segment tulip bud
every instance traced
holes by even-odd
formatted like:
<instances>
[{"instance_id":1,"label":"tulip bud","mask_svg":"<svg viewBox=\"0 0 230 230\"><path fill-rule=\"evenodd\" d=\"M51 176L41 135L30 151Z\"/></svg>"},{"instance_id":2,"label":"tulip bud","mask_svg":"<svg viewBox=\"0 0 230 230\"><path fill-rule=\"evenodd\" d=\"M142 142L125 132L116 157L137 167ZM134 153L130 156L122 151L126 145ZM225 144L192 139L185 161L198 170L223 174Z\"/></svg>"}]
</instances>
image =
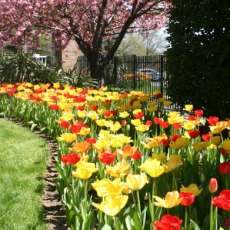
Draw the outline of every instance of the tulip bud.
<instances>
[{"instance_id":1,"label":"tulip bud","mask_svg":"<svg viewBox=\"0 0 230 230\"><path fill-rule=\"evenodd\" d=\"M211 178L209 182L209 189L210 193L215 193L218 189L218 182L216 178Z\"/></svg>"}]
</instances>

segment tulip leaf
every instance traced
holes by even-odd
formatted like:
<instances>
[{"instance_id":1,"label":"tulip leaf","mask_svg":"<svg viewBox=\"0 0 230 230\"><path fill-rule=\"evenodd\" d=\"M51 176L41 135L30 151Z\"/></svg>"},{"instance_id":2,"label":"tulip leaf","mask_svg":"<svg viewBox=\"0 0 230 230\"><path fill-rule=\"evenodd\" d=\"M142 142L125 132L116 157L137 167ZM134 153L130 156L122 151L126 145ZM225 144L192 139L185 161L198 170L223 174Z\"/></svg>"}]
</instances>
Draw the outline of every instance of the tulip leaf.
<instances>
[{"instance_id":1,"label":"tulip leaf","mask_svg":"<svg viewBox=\"0 0 230 230\"><path fill-rule=\"evenodd\" d=\"M132 228L131 219L129 215L127 217L126 215L125 221L127 229L128 230L132 230Z\"/></svg>"},{"instance_id":2,"label":"tulip leaf","mask_svg":"<svg viewBox=\"0 0 230 230\"><path fill-rule=\"evenodd\" d=\"M105 224L102 228L101 230L112 230L111 226L107 224Z\"/></svg>"},{"instance_id":3,"label":"tulip leaf","mask_svg":"<svg viewBox=\"0 0 230 230\"><path fill-rule=\"evenodd\" d=\"M134 224L133 229L137 230L142 229L142 226L140 218L137 212L134 212L133 217Z\"/></svg>"},{"instance_id":4,"label":"tulip leaf","mask_svg":"<svg viewBox=\"0 0 230 230\"><path fill-rule=\"evenodd\" d=\"M191 219L190 218L189 230L202 230L200 228L196 223L196 222Z\"/></svg>"}]
</instances>

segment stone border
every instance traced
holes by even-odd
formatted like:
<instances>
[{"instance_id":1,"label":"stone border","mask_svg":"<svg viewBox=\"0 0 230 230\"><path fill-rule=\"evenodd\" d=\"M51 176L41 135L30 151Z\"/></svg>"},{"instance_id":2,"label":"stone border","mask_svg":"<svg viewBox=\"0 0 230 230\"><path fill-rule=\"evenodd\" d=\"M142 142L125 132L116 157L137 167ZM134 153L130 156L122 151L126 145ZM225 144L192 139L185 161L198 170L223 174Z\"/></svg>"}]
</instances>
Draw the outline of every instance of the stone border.
<instances>
[{"instance_id":1,"label":"stone border","mask_svg":"<svg viewBox=\"0 0 230 230\"><path fill-rule=\"evenodd\" d=\"M42 203L44 214L44 220L46 224L48 230L66 230L68 229L66 221L66 218L64 206L61 201L58 192L56 188L56 179L58 175L58 174L55 167L56 160L55 159L57 155L58 151L58 146L57 142L56 142L47 135L39 130L40 129L35 129L37 130L31 131L34 133L44 140L45 140L48 146L48 149L50 153L48 164L45 172L43 176L44 185L43 190L42 199ZM27 127L24 122L14 118L3 118L5 119L14 122L14 123L23 127Z\"/></svg>"}]
</instances>

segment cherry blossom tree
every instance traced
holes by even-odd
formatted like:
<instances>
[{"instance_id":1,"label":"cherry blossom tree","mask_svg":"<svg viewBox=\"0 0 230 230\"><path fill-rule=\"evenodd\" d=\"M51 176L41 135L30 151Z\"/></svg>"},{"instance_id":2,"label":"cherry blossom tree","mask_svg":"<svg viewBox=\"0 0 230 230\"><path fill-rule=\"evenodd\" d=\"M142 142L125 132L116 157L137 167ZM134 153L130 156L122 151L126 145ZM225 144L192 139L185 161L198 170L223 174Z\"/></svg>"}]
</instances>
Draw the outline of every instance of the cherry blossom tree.
<instances>
[{"instance_id":1,"label":"cherry blossom tree","mask_svg":"<svg viewBox=\"0 0 230 230\"><path fill-rule=\"evenodd\" d=\"M169 5L168 0L0 0L0 46L4 46L7 43L19 43L25 40L37 45L40 34L54 35L56 42L64 47L70 39L74 39L77 43L80 49L86 57L89 63L92 77L99 79L103 77L104 70L113 58L126 33L148 30L160 27L166 23L166 13Z\"/></svg>"}]
</instances>

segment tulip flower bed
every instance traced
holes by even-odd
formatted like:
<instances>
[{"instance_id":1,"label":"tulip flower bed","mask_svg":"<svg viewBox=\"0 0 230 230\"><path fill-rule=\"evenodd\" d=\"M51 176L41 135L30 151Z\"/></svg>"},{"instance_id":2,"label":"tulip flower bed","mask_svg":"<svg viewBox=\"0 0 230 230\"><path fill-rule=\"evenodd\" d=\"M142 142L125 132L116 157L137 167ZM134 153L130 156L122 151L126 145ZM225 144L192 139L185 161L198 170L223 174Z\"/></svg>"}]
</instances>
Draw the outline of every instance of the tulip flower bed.
<instances>
[{"instance_id":1,"label":"tulip flower bed","mask_svg":"<svg viewBox=\"0 0 230 230\"><path fill-rule=\"evenodd\" d=\"M0 86L0 111L7 116L12 116L22 119L33 127L38 126L59 141L59 155L57 159L57 167L59 174L57 185L66 208L68 224L74 229L112 229L119 230L126 229L130 230L153 229L159 230L178 229L227 229L230 221L230 192L229 188L230 168L230 141L229 136L230 120L221 121L215 116L206 117L202 109L193 109L193 105L186 105L183 112L164 112L162 108L171 103L163 99L159 93L154 94L156 101L149 101L149 96L139 92L107 92L104 87L99 90L75 88L67 85L63 86L57 83L52 85L47 84L33 85L29 83L22 83L13 85L5 84Z\"/></svg>"}]
</instances>

